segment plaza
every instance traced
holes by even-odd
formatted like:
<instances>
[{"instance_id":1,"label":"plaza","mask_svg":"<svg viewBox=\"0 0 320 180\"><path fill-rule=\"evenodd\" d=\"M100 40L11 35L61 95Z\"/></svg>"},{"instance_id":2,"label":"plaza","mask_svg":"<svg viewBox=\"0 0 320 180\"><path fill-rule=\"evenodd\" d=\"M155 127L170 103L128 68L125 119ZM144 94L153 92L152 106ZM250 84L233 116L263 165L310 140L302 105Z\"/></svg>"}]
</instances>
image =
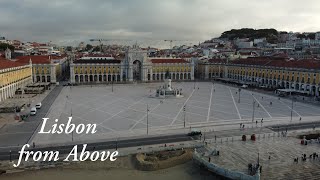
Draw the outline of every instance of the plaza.
<instances>
[{"instance_id":1,"label":"plaza","mask_svg":"<svg viewBox=\"0 0 320 180\"><path fill-rule=\"evenodd\" d=\"M72 116L72 123L77 124L97 123L97 133L93 134L41 134L35 133L29 142L34 142L37 144L65 144L73 142L82 142L107 141L108 139L129 138L140 136L147 136L158 135L162 135L170 133L185 133L194 128L215 131L230 129L238 129L240 123L245 124L245 128L253 126L263 126L277 124L296 123L310 121L316 121L320 119L320 114L319 107L310 104L299 102L293 102L293 110L291 111L292 105L292 101L288 99L279 99L275 96L254 92L244 89L240 91L240 103L239 100L239 88L211 82L173 82L171 87L182 89L183 97L178 98L174 97L165 98L165 99L155 97L155 90L164 83L127 84L86 86L74 86L64 87L61 92L52 105L45 117L50 118L47 122L48 127L51 127L55 119L59 119L59 122L64 124L68 121L68 117Z\"/></svg>"}]
</instances>

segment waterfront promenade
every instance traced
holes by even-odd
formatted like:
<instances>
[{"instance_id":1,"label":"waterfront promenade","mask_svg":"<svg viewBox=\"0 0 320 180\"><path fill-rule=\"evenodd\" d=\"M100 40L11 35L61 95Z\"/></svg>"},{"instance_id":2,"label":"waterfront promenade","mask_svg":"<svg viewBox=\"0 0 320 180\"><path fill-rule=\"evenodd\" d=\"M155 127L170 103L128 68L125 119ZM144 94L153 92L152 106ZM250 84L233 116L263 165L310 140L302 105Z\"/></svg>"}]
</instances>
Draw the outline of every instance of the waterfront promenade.
<instances>
[{"instance_id":1,"label":"waterfront promenade","mask_svg":"<svg viewBox=\"0 0 320 180\"><path fill-rule=\"evenodd\" d=\"M252 142L249 135L247 135L247 141L241 141L241 136L237 136L232 139L230 138L219 138L215 141L214 139L208 139L207 141L210 148L219 150L220 154L219 156L211 156L211 162L219 166L233 171L237 171L243 173L248 173L248 163L257 163L259 158L259 162L262 167L261 178L266 180L273 179L315 179L320 179L320 158L309 159L309 155L315 153L319 154L320 153L319 149L320 145L319 143L310 143L307 145L301 145L300 140L295 137L297 132L290 132L287 137L281 136L281 133L272 133L256 134L257 140ZM307 154L307 160L303 161L301 160L302 154ZM294 158L299 157L299 162L294 162Z\"/></svg>"}]
</instances>

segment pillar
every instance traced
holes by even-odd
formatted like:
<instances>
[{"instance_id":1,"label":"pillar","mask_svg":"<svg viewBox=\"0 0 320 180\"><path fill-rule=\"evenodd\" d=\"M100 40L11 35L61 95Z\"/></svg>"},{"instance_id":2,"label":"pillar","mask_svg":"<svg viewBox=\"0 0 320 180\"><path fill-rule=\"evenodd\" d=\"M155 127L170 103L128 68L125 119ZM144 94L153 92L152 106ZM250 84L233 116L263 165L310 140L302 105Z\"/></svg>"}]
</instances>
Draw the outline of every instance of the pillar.
<instances>
[{"instance_id":1,"label":"pillar","mask_svg":"<svg viewBox=\"0 0 320 180\"><path fill-rule=\"evenodd\" d=\"M205 79L208 79L209 77L208 78L209 74L209 65L205 65Z\"/></svg>"},{"instance_id":2,"label":"pillar","mask_svg":"<svg viewBox=\"0 0 320 180\"><path fill-rule=\"evenodd\" d=\"M127 77L128 76L129 81L133 81L133 74L132 65L129 65L128 73Z\"/></svg>"},{"instance_id":3,"label":"pillar","mask_svg":"<svg viewBox=\"0 0 320 180\"><path fill-rule=\"evenodd\" d=\"M120 67L120 80L122 83L123 79L123 68L124 68L122 64Z\"/></svg>"},{"instance_id":4,"label":"pillar","mask_svg":"<svg viewBox=\"0 0 320 180\"><path fill-rule=\"evenodd\" d=\"M51 83L56 83L56 70L55 72L56 69L54 64L51 64L50 71L50 75ZM74 76L73 77L74 79Z\"/></svg>"}]
</instances>

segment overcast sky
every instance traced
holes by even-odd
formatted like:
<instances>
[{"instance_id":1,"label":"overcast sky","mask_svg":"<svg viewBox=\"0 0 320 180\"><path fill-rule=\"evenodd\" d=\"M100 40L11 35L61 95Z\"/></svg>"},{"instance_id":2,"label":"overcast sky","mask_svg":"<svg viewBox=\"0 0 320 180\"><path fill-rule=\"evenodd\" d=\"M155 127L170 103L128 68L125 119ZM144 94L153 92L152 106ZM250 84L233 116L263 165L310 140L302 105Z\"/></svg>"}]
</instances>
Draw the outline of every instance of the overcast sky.
<instances>
[{"instance_id":1,"label":"overcast sky","mask_svg":"<svg viewBox=\"0 0 320 180\"><path fill-rule=\"evenodd\" d=\"M252 27L253 28L276 28L277 30L298 31L320 31L320 0L307 0L303 1L299 0L0 0L0 36L4 36L10 39L20 39L26 41L51 41L59 43L65 43L69 41L80 41L92 38L119 39L184 39L201 41L207 39L218 36L224 31L234 28Z\"/></svg>"}]
</instances>

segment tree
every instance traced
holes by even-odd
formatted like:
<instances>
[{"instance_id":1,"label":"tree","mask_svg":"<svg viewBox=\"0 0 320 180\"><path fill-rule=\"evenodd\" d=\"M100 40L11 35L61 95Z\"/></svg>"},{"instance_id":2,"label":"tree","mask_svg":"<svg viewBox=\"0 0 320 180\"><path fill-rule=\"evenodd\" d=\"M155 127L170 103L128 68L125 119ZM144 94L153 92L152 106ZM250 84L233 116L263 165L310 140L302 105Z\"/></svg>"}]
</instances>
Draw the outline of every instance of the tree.
<instances>
[{"instance_id":1,"label":"tree","mask_svg":"<svg viewBox=\"0 0 320 180\"><path fill-rule=\"evenodd\" d=\"M298 33L297 38L302 39L307 37L303 34L299 34Z\"/></svg>"},{"instance_id":2,"label":"tree","mask_svg":"<svg viewBox=\"0 0 320 180\"><path fill-rule=\"evenodd\" d=\"M225 46L222 44L218 44L217 48L218 47L219 48L223 48Z\"/></svg>"},{"instance_id":3,"label":"tree","mask_svg":"<svg viewBox=\"0 0 320 180\"><path fill-rule=\"evenodd\" d=\"M5 43L0 43L0 51L4 51L8 48L12 51L14 51L15 47L9 44Z\"/></svg>"},{"instance_id":4,"label":"tree","mask_svg":"<svg viewBox=\"0 0 320 180\"><path fill-rule=\"evenodd\" d=\"M100 47L99 46L95 46L97 47L94 47L92 51L95 52L96 52L100 51Z\"/></svg>"},{"instance_id":5,"label":"tree","mask_svg":"<svg viewBox=\"0 0 320 180\"><path fill-rule=\"evenodd\" d=\"M278 31L274 29L256 29L248 28L245 28L241 29L231 29L233 30L223 32L220 38L227 38L231 40L238 38L248 38L251 40L255 39L256 38L264 38L271 39L275 36L278 36Z\"/></svg>"},{"instance_id":6,"label":"tree","mask_svg":"<svg viewBox=\"0 0 320 180\"><path fill-rule=\"evenodd\" d=\"M307 38L314 40L315 38L315 33L312 33L308 34Z\"/></svg>"},{"instance_id":7,"label":"tree","mask_svg":"<svg viewBox=\"0 0 320 180\"><path fill-rule=\"evenodd\" d=\"M85 50L88 51L92 49L93 47L91 44L87 44Z\"/></svg>"},{"instance_id":8,"label":"tree","mask_svg":"<svg viewBox=\"0 0 320 180\"><path fill-rule=\"evenodd\" d=\"M71 46L67 46L66 49L66 51L72 51L72 47Z\"/></svg>"}]
</instances>

